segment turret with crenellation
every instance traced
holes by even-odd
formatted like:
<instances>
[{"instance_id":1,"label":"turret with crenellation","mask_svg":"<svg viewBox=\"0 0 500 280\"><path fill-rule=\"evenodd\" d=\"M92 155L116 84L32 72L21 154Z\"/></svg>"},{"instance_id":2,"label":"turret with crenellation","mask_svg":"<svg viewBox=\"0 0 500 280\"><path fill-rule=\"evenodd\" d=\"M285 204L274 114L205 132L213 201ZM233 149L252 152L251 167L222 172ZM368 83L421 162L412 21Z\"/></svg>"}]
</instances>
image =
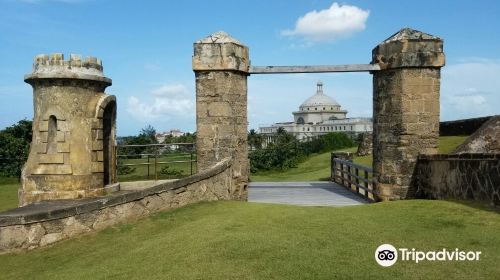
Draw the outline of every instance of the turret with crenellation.
<instances>
[{"instance_id":1,"label":"turret with crenellation","mask_svg":"<svg viewBox=\"0 0 500 280\"><path fill-rule=\"evenodd\" d=\"M42 200L71 199L103 195L106 191L105 186L116 182L116 174L114 148L115 137L116 97L104 93L105 88L111 85L112 80L104 76L101 60L94 57L87 57L83 59L78 55L71 54L68 60L64 60L64 54L55 53L51 55L43 54L37 55L34 60L32 73L25 76L25 81L33 86L34 102L33 137L29 156L22 173L22 185L19 191L19 202L20 206Z\"/></svg>"}]
</instances>

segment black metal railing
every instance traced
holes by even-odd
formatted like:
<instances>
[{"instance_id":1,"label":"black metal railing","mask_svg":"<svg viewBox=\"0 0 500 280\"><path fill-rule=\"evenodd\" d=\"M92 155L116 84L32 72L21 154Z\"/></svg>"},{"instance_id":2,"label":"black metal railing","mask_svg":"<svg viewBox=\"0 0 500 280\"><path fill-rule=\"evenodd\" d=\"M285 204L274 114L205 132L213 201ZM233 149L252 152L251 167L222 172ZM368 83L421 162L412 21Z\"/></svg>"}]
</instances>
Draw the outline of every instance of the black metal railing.
<instances>
[{"instance_id":1,"label":"black metal railing","mask_svg":"<svg viewBox=\"0 0 500 280\"><path fill-rule=\"evenodd\" d=\"M195 174L197 172L195 163L197 162L195 144L193 143L172 143L168 144L147 144L141 145L137 144L123 145L116 145L117 168L119 181L131 181L147 179L153 179L155 180L180 178Z\"/></svg>"},{"instance_id":2,"label":"black metal railing","mask_svg":"<svg viewBox=\"0 0 500 280\"><path fill-rule=\"evenodd\" d=\"M368 200L372 202L376 202L376 196L374 192L376 185L376 180L373 174L373 169L360 165L353 163L353 162L337 158L332 155L331 162L331 180L336 183L337 183L362 196Z\"/></svg>"}]
</instances>

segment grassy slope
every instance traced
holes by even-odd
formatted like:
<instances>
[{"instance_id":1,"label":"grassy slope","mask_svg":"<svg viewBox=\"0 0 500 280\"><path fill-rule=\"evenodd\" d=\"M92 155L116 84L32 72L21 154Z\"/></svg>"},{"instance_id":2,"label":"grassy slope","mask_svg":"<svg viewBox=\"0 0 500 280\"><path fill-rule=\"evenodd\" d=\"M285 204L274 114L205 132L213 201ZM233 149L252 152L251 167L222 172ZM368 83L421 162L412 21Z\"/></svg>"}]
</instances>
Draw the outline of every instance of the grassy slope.
<instances>
[{"instance_id":1,"label":"grassy slope","mask_svg":"<svg viewBox=\"0 0 500 280\"><path fill-rule=\"evenodd\" d=\"M483 209L456 202L412 200L339 208L317 207L303 207L249 203L233 201L197 204L168 212L163 212L137 222L123 225L56 244L52 247L19 254L0 255L0 279L130 279L361 279L422 278L445 279L496 279L500 273L500 214L489 209ZM482 251L480 262L422 262L418 264L400 261L390 268L383 268L377 265L374 259L374 251L381 243L389 243L397 247L416 248L420 250L439 250L443 248Z\"/></svg>"},{"instance_id":2,"label":"grassy slope","mask_svg":"<svg viewBox=\"0 0 500 280\"><path fill-rule=\"evenodd\" d=\"M270 171L261 171L251 175L251 181L305 181L328 180L330 175L330 152L314 155L308 158L297 166L297 168L293 168L285 171L276 170ZM463 142L468 136L448 136L439 138L439 153L449 153L454 150L454 148ZM354 162L358 164L371 167L373 158L370 156L359 157L355 156ZM348 149L342 149L342 151L356 152L357 148L350 148Z\"/></svg>"},{"instance_id":3,"label":"grassy slope","mask_svg":"<svg viewBox=\"0 0 500 280\"><path fill-rule=\"evenodd\" d=\"M8 178L0 177L0 212L6 210L18 207L17 202L18 204L17 192L19 185L17 178Z\"/></svg>"},{"instance_id":4,"label":"grassy slope","mask_svg":"<svg viewBox=\"0 0 500 280\"><path fill-rule=\"evenodd\" d=\"M119 181L122 182L128 181L149 180L153 180L155 177L154 172L154 157L149 158L149 177L148 174L148 165L141 165L131 166L131 168L134 168L134 172L124 175L118 175ZM196 162L193 162L192 165L188 162L181 163L168 163L170 170L174 170L178 171L182 173L181 175L175 175L161 174L160 171L168 164L158 164L157 167L158 179L168 179L185 177L191 175L191 168L193 169L193 173L196 173ZM157 160L159 162L183 161L187 161L191 160L191 156L188 154L174 154L161 155ZM139 164L148 163L148 158L141 158L139 159L120 159L126 164ZM193 155L193 160L196 160L196 155Z\"/></svg>"},{"instance_id":5,"label":"grassy slope","mask_svg":"<svg viewBox=\"0 0 500 280\"><path fill-rule=\"evenodd\" d=\"M457 146L463 143L468 136L443 136L439 138L439 153L443 154L447 154L452 152Z\"/></svg>"}]
</instances>

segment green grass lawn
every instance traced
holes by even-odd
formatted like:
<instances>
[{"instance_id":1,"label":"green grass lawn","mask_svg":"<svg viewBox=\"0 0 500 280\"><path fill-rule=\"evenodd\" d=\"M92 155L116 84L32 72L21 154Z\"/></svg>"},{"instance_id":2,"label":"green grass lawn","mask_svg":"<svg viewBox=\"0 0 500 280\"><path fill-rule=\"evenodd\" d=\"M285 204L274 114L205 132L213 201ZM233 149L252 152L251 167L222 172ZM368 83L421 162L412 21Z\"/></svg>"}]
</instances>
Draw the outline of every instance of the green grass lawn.
<instances>
[{"instance_id":1,"label":"green grass lawn","mask_svg":"<svg viewBox=\"0 0 500 280\"><path fill-rule=\"evenodd\" d=\"M452 152L456 147L463 143L468 136L441 136L443 137L439 137L439 153L443 154L447 154Z\"/></svg>"},{"instance_id":2,"label":"green grass lawn","mask_svg":"<svg viewBox=\"0 0 500 280\"><path fill-rule=\"evenodd\" d=\"M251 174L251 181L257 182L290 181L316 181L329 180L330 174L330 152L320 154L316 154L309 157L304 161L298 164L297 168L292 168L284 171L280 170L261 171ZM439 138L439 153L449 153L455 149L459 145L464 142L468 136L446 136ZM353 162L364 166L371 167L372 165L373 158L371 155L360 157L354 155ZM357 147L352 147L354 148L342 149L339 151L346 151L354 153L357 151Z\"/></svg>"},{"instance_id":3,"label":"green grass lawn","mask_svg":"<svg viewBox=\"0 0 500 280\"><path fill-rule=\"evenodd\" d=\"M196 162L191 163L187 162L180 163L158 164L157 167L157 173L158 179L169 179L186 177L191 175L191 172L196 174ZM123 175L118 175L119 182L145 180L151 180L155 179L154 156L149 159L149 172L148 169L148 165L142 165L130 166L135 169L132 173ZM171 154L163 155L157 159L157 162L187 161L191 160L191 155L187 153L173 153ZM148 163L148 158L141 158L137 159L120 159L126 164L141 164ZM168 165L169 169L170 170L178 172L181 174L162 174L160 171ZM192 160L196 160L196 154L193 154Z\"/></svg>"},{"instance_id":4,"label":"green grass lawn","mask_svg":"<svg viewBox=\"0 0 500 280\"><path fill-rule=\"evenodd\" d=\"M18 201L17 192L19 187L19 183L17 178L10 178L0 177L0 212L6 210L18 207Z\"/></svg>"},{"instance_id":5,"label":"green grass lawn","mask_svg":"<svg viewBox=\"0 0 500 280\"><path fill-rule=\"evenodd\" d=\"M470 204L442 201L408 200L338 208L322 207L304 207L250 203L233 201L196 204L175 210L156 214L137 222L121 225L74 239L58 243L51 247L18 254L0 255L0 279L335 279L497 279L500 274L500 212ZM390 268L380 267L374 260L374 250L383 243L420 250L439 250L443 248L482 251L480 262L398 262Z\"/></svg>"}]
</instances>

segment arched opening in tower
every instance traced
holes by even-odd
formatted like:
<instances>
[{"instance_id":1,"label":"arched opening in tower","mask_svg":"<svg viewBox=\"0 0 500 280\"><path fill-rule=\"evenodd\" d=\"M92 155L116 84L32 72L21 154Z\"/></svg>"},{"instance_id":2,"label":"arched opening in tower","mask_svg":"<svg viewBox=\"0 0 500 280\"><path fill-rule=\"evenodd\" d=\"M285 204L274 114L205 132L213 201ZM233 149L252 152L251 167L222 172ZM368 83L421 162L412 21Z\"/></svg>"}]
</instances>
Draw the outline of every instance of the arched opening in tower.
<instances>
[{"instance_id":1,"label":"arched opening in tower","mask_svg":"<svg viewBox=\"0 0 500 280\"><path fill-rule=\"evenodd\" d=\"M104 175L103 177L104 181L104 185L110 184L116 182L116 163L115 150L116 110L116 101L111 101L106 105L103 116L103 153Z\"/></svg>"}]
</instances>

